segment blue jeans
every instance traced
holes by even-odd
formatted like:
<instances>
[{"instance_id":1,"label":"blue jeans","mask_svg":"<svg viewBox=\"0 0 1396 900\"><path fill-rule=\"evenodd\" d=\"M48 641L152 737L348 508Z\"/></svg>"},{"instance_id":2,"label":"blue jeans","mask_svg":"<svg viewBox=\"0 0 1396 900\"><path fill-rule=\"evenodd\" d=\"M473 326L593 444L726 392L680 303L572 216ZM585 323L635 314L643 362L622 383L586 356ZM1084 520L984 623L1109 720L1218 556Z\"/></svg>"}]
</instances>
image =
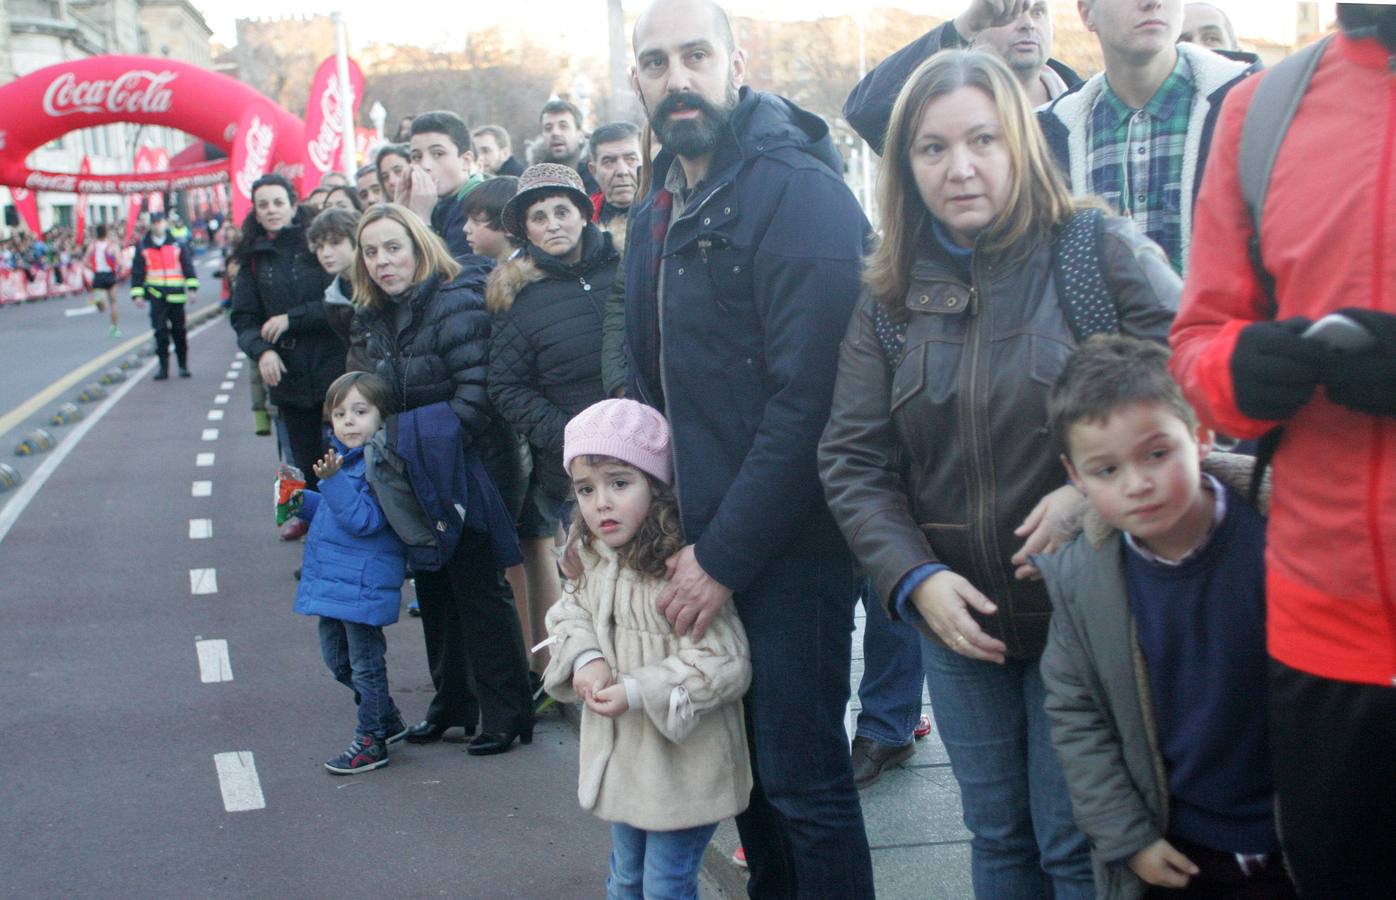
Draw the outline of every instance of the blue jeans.
<instances>
[{"instance_id":1,"label":"blue jeans","mask_svg":"<svg viewBox=\"0 0 1396 900\"><path fill-rule=\"evenodd\" d=\"M853 599L852 562L840 540L822 551L788 556L772 562L755 584L734 596L735 608L748 634L754 674L744 704L754 783L750 805L736 820L748 861L748 894L754 898L824 897L854 900L874 895L871 862L858 793L854 784L844 718L849 693Z\"/></svg>"},{"instance_id":2,"label":"blue jeans","mask_svg":"<svg viewBox=\"0 0 1396 900\"><path fill-rule=\"evenodd\" d=\"M399 714L389 692L385 660L386 644L382 628L322 616L319 621L319 634L323 659L336 680L353 690L357 709L356 734L370 734L380 738L386 735L386 725Z\"/></svg>"},{"instance_id":3,"label":"blue jeans","mask_svg":"<svg viewBox=\"0 0 1396 900\"><path fill-rule=\"evenodd\" d=\"M1095 894L1087 841L1073 822L1070 799L1060 764L1050 743L1043 682L1037 660L1009 659L1003 666L969 659L923 637L922 652L936 724L961 791L964 821L971 833L971 871L976 897L998 900L1090 900Z\"/></svg>"},{"instance_id":4,"label":"blue jeans","mask_svg":"<svg viewBox=\"0 0 1396 900\"><path fill-rule=\"evenodd\" d=\"M698 878L706 848L716 828L716 823L673 831L646 831L621 823L613 823L612 828L612 849L607 887L607 900L698 900Z\"/></svg>"},{"instance_id":5,"label":"blue jeans","mask_svg":"<svg viewBox=\"0 0 1396 900\"><path fill-rule=\"evenodd\" d=\"M861 709L857 723L856 735L890 746L902 745L913 740L913 732L920 715L922 688L925 672L921 658L921 637L913 625L892 620L881 603L871 579L864 579L859 585L859 594L865 610L863 645L863 674L858 691Z\"/></svg>"}]
</instances>

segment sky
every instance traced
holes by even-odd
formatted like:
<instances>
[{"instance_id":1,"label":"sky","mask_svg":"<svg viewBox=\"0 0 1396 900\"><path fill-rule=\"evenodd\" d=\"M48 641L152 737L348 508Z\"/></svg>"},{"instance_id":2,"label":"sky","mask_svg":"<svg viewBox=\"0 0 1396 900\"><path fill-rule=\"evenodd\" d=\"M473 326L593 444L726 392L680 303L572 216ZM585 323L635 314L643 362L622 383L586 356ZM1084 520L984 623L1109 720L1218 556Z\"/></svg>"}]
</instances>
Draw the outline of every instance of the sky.
<instances>
[{"instance_id":1,"label":"sky","mask_svg":"<svg viewBox=\"0 0 1396 900\"><path fill-rule=\"evenodd\" d=\"M559 24L575 20L588 7L594 7L598 25L604 27L606 0L520 0L516 3L460 4L459 23L429 23L411 15L385 16L383 0L196 0L192 0L214 32L214 39L228 46L235 41L234 22L235 18L321 14L336 8L345 15L353 48L372 40L442 49L461 48L470 29L497 25L508 16L518 22L521 10L527 10L528 21ZM967 5L967 0L920 0L914 3L889 0L729 0L725 5L734 14L785 19L804 19L853 13L866 6L893 6L924 14L953 16ZM1293 0L1211 0L1229 13L1240 35L1282 41L1292 38ZM636 11L644 7L646 0L625 0L626 11Z\"/></svg>"}]
</instances>

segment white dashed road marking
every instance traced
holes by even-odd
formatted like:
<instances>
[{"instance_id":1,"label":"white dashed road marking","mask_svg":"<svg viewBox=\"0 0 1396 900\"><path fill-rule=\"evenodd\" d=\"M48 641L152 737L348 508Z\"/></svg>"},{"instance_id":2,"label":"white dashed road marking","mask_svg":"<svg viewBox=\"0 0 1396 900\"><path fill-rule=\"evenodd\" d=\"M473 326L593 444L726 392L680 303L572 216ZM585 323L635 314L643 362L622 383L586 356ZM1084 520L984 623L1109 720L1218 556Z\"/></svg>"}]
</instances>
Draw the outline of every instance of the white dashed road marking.
<instances>
[{"instance_id":1,"label":"white dashed road marking","mask_svg":"<svg viewBox=\"0 0 1396 900\"><path fill-rule=\"evenodd\" d=\"M213 482L206 480L192 481L191 490L191 497L207 497L212 495Z\"/></svg>"},{"instance_id":2,"label":"white dashed road marking","mask_svg":"<svg viewBox=\"0 0 1396 900\"><path fill-rule=\"evenodd\" d=\"M229 390L233 389L234 385L234 381L224 381L220 383L219 388L221 390Z\"/></svg>"},{"instance_id":3,"label":"white dashed road marking","mask_svg":"<svg viewBox=\"0 0 1396 900\"><path fill-rule=\"evenodd\" d=\"M215 453L209 452L201 452L196 455L196 467L212 467L215 463Z\"/></svg>"},{"instance_id":4,"label":"white dashed road marking","mask_svg":"<svg viewBox=\"0 0 1396 900\"><path fill-rule=\"evenodd\" d=\"M212 520L205 518L189 520L189 539L194 540L202 540L212 538Z\"/></svg>"},{"instance_id":5,"label":"white dashed road marking","mask_svg":"<svg viewBox=\"0 0 1396 900\"><path fill-rule=\"evenodd\" d=\"M227 812L246 811L264 809L266 805L256 770L253 753L249 751L214 754L214 758L224 805Z\"/></svg>"},{"instance_id":6,"label":"white dashed road marking","mask_svg":"<svg viewBox=\"0 0 1396 900\"><path fill-rule=\"evenodd\" d=\"M207 414L207 421L221 421L224 417L225 411L221 409L212 409Z\"/></svg>"},{"instance_id":7,"label":"white dashed road marking","mask_svg":"<svg viewBox=\"0 0 1396 900\"><path fill-rule=\"evenodd\" d=\"M219 639L217 640L196 640L196 647L202 683L217 683L233 681L227 641Z\"/></svg>"},{"instance_id":8,"label":"white dashed road marking","mask_svg":"<svg viewBox=\"0 0 1396 900\"><path fill-rule=\"evenodd\" d=\"M192 595L213 594L218 593L216 569L211 568L205 569L189 569L190 590Z\"/></svg>"},{"instance_id":9,"label":"white dashed road marking","mask_svg":"<svg viewBox=\"0 0 1396 900\"><path fill-rule=\"evenodd\" d=\"M214 399L214 403L220 405L226 405L229 401L230 397L226 394L217 394Z\"/></svg>"},{"instance_id":10,"label":"white dashed road marking","mask_svg":"<svg viewBox=\"0 0 1396 900\"><path fill-rule=\"evenodd\" d=\"M235 379L238 375L238 372L235 370L231 370L226 372L224 377L229 380Z\"/></svg>"},{"instance_id":11,"label":"white dashed road marking","mask_svg":"<svg viewBox=\"0 0 1396 900\"><path fill-rule=\"evenodd\" d=\"M204 441L216 441L219 436L219 430L216 428L209 428L202 431L201 438Z\"/></svg>"}]
</instances>

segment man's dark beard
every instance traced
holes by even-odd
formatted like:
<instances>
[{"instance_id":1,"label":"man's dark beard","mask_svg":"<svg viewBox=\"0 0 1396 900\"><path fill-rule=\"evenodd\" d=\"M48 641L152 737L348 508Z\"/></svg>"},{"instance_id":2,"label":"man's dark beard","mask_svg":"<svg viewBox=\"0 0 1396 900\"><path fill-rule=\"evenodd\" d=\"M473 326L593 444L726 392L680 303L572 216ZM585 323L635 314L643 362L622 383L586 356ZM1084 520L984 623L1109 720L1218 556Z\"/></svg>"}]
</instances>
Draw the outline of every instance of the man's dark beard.
<instances>
[{"instance_id":1,"label":"man's dark beard","mask_svg":"<svg viewBox=\"0 0 1396 900\"><path fill-rule=\"evenodd\" d=\"M685 158L692 159L704 156L715 148L737 102L738 96L735 88L729 87L725 105L720 108L695 93L684 92L668 95L656 108L650 118L651 126L664 147ZM700 114L697 118L677 121L669 119L673 112L695 108Z\"/></svg>"}]
</instances>

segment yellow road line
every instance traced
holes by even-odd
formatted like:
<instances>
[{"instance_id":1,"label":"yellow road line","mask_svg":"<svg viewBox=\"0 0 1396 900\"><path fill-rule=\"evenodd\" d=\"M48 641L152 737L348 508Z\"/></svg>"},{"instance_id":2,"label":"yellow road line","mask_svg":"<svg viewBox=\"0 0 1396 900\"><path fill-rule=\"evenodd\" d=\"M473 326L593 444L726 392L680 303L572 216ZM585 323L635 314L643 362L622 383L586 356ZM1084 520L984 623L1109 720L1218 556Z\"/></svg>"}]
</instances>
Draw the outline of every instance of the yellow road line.
<instances>
[{"instance_id":1,"label":"yellow road line","mask_svg":"<svg viewBox=\"0 0 1396 900\"><path fill-rule=\"evenodd\" d=\"M0 437L27 419L40 409L77 384L121 357L131 352L152 338L152 332L148 330L142 334L128 340L69 372L58 379L0 418ZM216 303L197 311L189 317L188 326L195 325L222 311Z\"/></svg>"}]
</instances>

